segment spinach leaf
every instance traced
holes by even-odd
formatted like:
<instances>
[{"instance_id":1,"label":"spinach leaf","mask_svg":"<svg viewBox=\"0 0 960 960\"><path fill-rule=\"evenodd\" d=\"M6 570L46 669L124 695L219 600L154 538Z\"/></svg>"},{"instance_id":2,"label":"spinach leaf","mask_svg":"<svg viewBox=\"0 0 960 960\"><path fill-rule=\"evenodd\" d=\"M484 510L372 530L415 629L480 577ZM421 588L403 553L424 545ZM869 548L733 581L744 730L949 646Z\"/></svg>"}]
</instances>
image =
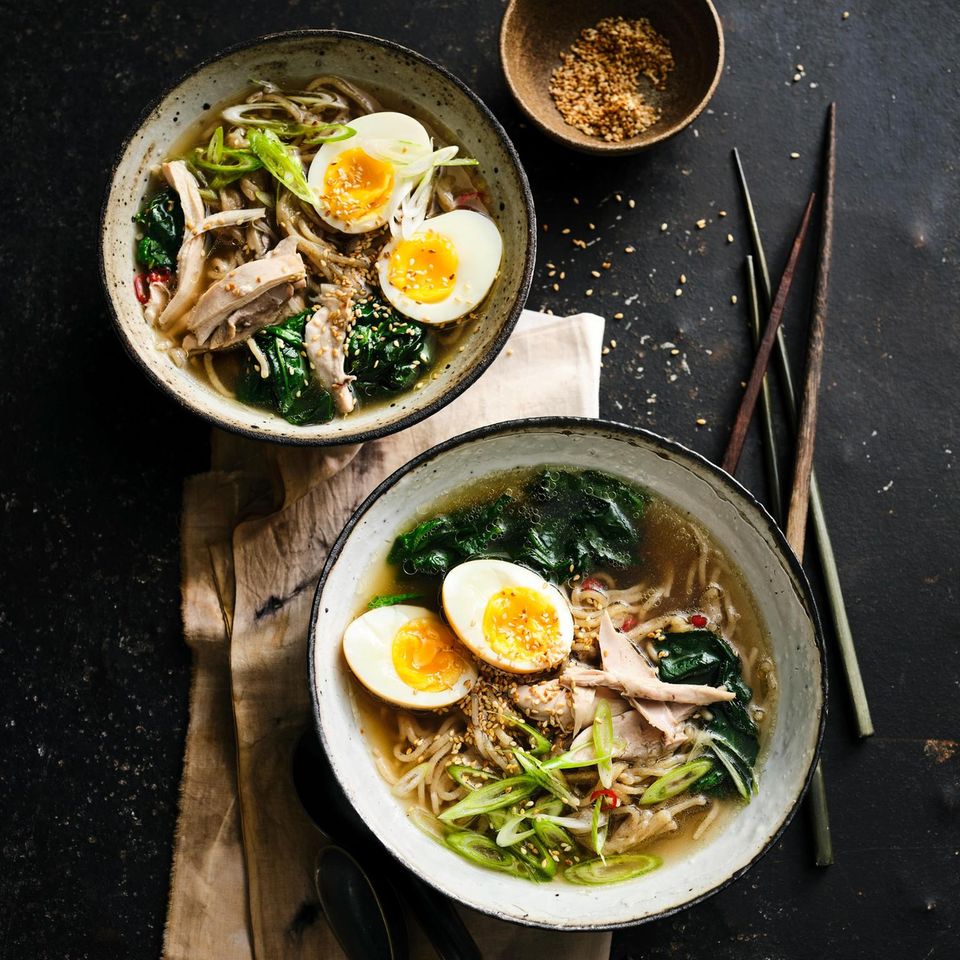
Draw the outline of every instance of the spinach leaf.
<instances>
[{"instance_id":1,"label":"spinach leaf","mask_svg":"<svg viewBox=\"0 0 960 960\"><path fill-rule=\"evenodd\" d=\"M702 684L725 687L736 695L736 700L710 705L709 709L712 719L704 724L712 743L709 751L720 761L713 770L697 782L697 790L724 793L735 787L741 793L741 786L748 792L757 789L753 770L759 751L758 728L746 709L753 693L742 677L742 667L739 656L720 635L708 630L694 630L686 632L669 633L654 644L656 650L668 654L658 661L658 675L663 682Z\"/></svg>"},{"instance_id":2,"label":"spinach leaf","mask_svg":"<svg viewBox=\"0 0 960 960\"><path fill-rule=\"evenodd\" d=\"M311 311L305 311L288 318L280 324L268 326L255 335L256 342L266 357L269 365L269 377L263 378L250 353L245 354L237 384L237 397L243 402L273 410L295 425L326 423L334 417L334 406L332 397L312 376L303 344L305 326Z\"/></svg>"},{"instance_id":3,"label":"spinach leaf","mask_svg":"<svg viewBox=\"0 0 960 960\"><path fill-rule=\"evenodd\" d=\"M406 573L433 576L444 576L452 567L468 559L479 557L504 556L490 547L496 539L508 537L509 528L507 513L515 501L508 495L502 495L494 501L428 519L396 539L388 556L388 562L402 567Z\"/></svg>"},{"instance_id":4,"label":"spinach leaf","mask_svg":"<svg viewBox=\"0 0 960 960\"><path fill-rule=\"evenodd\" d=\"M403 593L405 594L385 595L379 595L372 598L367 605L368 609L372 609L406 603L413 600L423 600L422 594L414 593Z\"/></svg>"},{"instance_id":5,"label":"spinach leaf","mask_svg":"<svg viewBox=\"0 0 960 960\"><path fill-rule=\"evenodd\" d=\"M613 477L594 471L579 473L549 469L536 475L516 498L506 494L485 503L429 518L396 539L388 559L409 573L442 576L460 562L479 557L496 557L524 564L555 583L563 582L575 572L585 573L600 566L625 566L635 560L640 537L639 524L648 499L646 494Z\"/></svg>"},{"instance_id":6,"label":"spinach leaf","mask_svg":"<svg viewBox=\"0 0 960 960\"><path fill-rule=\"evenodd\" d=\"M430 368L434 360L434 349L431 336L423 325L398 317L392 308L373 298L366 298L358 303L354 310L357 321L347 340L345 369L347 373L356 377L353 388L359 395L370 397L394 394L411 388Z\"/></svg>"},{"instance_id":7,"label":"spinach leaf","mask_svg":"<svg viewBox=\"0 0 960 960\"><path fill-rule=\"evenodd\" d=\"M136 255L138 262L148 269L159 267L174 268L183 237L184 227L183 215L178 195L172 188L168 187L154 195L134 217L134 221L143 228L144 235L137 244Z\"/></svg>"}]
</instances>

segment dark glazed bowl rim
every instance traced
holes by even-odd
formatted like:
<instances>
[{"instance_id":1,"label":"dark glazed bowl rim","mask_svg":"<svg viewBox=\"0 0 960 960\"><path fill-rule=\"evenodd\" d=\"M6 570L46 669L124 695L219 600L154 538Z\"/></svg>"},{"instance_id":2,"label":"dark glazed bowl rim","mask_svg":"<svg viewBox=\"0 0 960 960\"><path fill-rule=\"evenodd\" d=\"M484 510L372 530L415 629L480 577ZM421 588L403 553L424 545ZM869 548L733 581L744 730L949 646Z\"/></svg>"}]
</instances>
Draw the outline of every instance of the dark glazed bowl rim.
<instances>
[{"instance_id":1,"label":"dark glazed bowl rim","mask_svg":"<svg viewBox=\"0 0 960 960\"><path fill-rule=\"evenodd\" d=\"M499 36L499 53L502 70L514 101L538 130L556 142L578 152L594 156L623 156L639 153L673 138L693 123L700 115L713 97L723 74L726 49L722 22L713 0L697 0L711 12L716 31L717 49L717 66L710 84L697 105L664 130L638 143L635 137L623 142L604 141L597 138L594 143L581 141L552 128L531 108L520 94L511 72L510 59L507 55L507 39L510 19L523 0L509 0L501 21Z\"/></svg>"},{"instance_id":2,"label":"dark glazed bowl rim","mask_svg":"<svg viewBox=\"0 0 960 960\"><path fill-rule=\"evenodd\" d=\"M828 689L825 644L821 621L812 590L802 566L789 546L782 531L757 497L727 472L690 448L646 429L608 420L578 417L533 417L500 422L481 427L441 442L417 455L377 485L356 509L332 545L318 581L311 610L308 639L308 678L315 729L328 756L329 744L320 721L319 699L316 681L316 639L322 594L328 578L354 529L375 502L411 471L452 449L492 436L529 431L567 431L572 435L583 430L618 435L627 441L639 441L673 458L704 470L723 488L756 509L762 522L796 581L813 626L814 638L821 667L820 702L818 710L816 739L802 786L786 816L751 860L711 889L681 904L640 919L608 924L573 924L560 926L534 922L477 907L492 916L522 925L546 929L579 930L609 930L629 928L667 917L710 898L739 879L758 863L778 841L792 821L809 788L820 755L825 727ZM406 867L441 893L445 893L430 876L411 863L404 863ZM395 855L385 846L387 853Z\"/></svg>"},{"instance_id":3,"label":"dark glazed bowl rim","mask_svg":"<svg viewBox=\"0 0 960 960\"><path fill-rule=\"evenodd\" d=\"M262 35L231 45L200 61L171 82L142 110L115 154L107 179L100 211L98 257L100 279L110 310L114 329L125 349L154 385L188 411L199 416L215 427L256 440L288 446L324 447L361 443L397 433L435 414L474 384L498 356L512 333L524 308L532 283L536 260L537 231L533 196L526 173L514 144L493 112L471 88L448 69L422 54L396 42L358 32L335 29L303 28ZM346 432L331 438L319 438L276 436L260 430L225 422L200 403L195 404L172 390L144 361L125 333L108 282L104 249L110 198L119 165L132 141L151 114L183 83L210 65L232 55L261 45L299 39L342 39L362 42L404 55L434 71L463 94L475 106L500 142L516 172L525 211L528 236L520 287L503 325L485 354L439 397L421 409L410 412L393 423L353 433Z\"/></svg>"}]
</instances>

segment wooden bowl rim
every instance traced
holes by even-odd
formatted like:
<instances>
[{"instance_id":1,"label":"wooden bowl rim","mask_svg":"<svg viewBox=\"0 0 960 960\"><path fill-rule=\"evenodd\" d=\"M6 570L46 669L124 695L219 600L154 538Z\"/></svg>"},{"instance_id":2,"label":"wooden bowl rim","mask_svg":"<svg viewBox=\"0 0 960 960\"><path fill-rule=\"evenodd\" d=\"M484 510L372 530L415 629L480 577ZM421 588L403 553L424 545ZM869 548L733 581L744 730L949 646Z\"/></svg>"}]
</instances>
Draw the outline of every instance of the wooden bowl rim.
<instances>
[{"instance_id":1,"label":"wooden bowl rim","mask_svg":"<svg viewBox=\"0 0 960 960\"><path fill-rule=\"evenodd\" d=\"M507 38L511 30L511 21L523 0L509 0L501 21L499 48L501 64L508 86L516 103L539 130L557 142L581 152L596 155L623 155L639 152L673 137L696 120L712 98L721 78L725 62L725 39L721 20L712 0L698 0L712 16L716 30L718 54L717 66L709 86L702 98L694 108L666 129L647 138L643 132L639 136L620 142L610 142L591 138L591 142L586 142L560 132L545 123L527 103L519 91L510 67L510 58L507 54Z\"/></svg>"}]
</instances>

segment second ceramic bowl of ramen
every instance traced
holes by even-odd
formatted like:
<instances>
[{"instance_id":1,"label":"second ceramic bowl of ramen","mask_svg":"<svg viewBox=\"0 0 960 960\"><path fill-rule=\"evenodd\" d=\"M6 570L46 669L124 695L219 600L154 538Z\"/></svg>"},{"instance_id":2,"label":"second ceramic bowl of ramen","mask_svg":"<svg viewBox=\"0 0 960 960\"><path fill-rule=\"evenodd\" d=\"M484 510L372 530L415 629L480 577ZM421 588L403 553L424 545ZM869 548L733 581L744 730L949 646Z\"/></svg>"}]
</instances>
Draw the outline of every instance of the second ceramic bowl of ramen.
<instances>
[{"instance_id":1,"label":"second ceramic bowl of ramen","mask_svg":"<svg viewBox=\"0 0 960 960\"><path fill-rule=\"evenodd\" d=\"M782 834L809 784L822 733L826 687L820 627L808 583L773 520L739 483L695 453L644 430L606 422L563 418L516 421L482 428L424 452L381 484L355 512L332 549L316 592L310 636L310 672L317 728L335 773L351 803L391 854L443 893L475 909L516 922L557 929L612 929L666 915L714 893L746 872Z\"/></svg>"},{"instance_id":2,"label":"second ceramic bowl of ramen","mask_svg":"<svg viewBox=\"0 0 960 960\"><path fill-rule=\"evenodd\" d=\"M230 49L194 69L149 109L125 144L113 172L101 226L101 272L121 340L148 376L181 404L219 426L250 436L294 445L356 442L390 434L434 413L473 383L498 354L518 319L530 285L535 258L535 225L532 197L517 154L499 123L475 94L449 72L416 53L389 41L334 30L305 30L263 37ZM406 306L387 316L403 343L398 349L381 330L377 353L363 358L359 341L345 367L366 363L366 372L346 390L355 408L344 416L337 393L317 399L307 363L314 364L311 339L319 343L317 356L338 359L343 339L325 343L326 329L293 331L302 339L288 356L289 335L244 337L243 330L264 322L273 297L306 310L329 306L332 332L341 288L319 289L352 268L339 255L363 256L364 237L376 238L383 250L367 254L392 264L384 252L390 229L367 232L357 218L382 195L386 219L397 211L404 183L409 208L426 160L417 154L448 145L476 165L437 168L445 184L431 195L429 217L453 209L455 227L437 232L447 252L435 262L435 244L419 252L426 260L399 277ZM133 223L151 197L167 187L160 165L175 158L184 158L199 188L206 233L195 241L204 252L203 275L196 292L205 294L202 311L161 313L154 324L145 315L145 299L177 296L184 271L174 249L172 276L162 264L154 272L138 247L144 237L164 248L167 217L161 208L155 237L150 222ZM268 154L273 147L286 152L310 179L314 196L345 183L320 216L316 207L279 185ZM299 256L306 265L306 288L299 265L281 254L248 278L229 272L267 253L292 231L299 235ZM403 323L422 314L442 325L426 327L432 357L426 361ZM209 219L238 206L264 209L261 219L223 226ZM389 384L377 362L381 353L409 347L408 354ZM330 121L362 116L351 140L337 142L343 128L317 129L317 116ZM453 302L475 307L452 327L446 321ZM375 265L365 277L366 289L382 302ZM260 384L250 372L268 368L281 384ZM332 162L317 174L310 162L324 148ZM248 305L247 282L265 294ZM183 202L187 237L197 226ZM243 307L228 317L220 297ZM218 279L224 288L216 297L205 293ZM367 321L345 313L338 325ZM242 104L250 95L262 99L259 108ZM338 231L333 222L350 223L354 233ZM287 315L280 309L269 323L282 324ZM433 287L416 292L424 274ZM382 121L369 122L369 111L380 112ZM416 122L396 122L398 112ZM222 142L214 131L222 122Z\"/></svg>"}]
</instances>

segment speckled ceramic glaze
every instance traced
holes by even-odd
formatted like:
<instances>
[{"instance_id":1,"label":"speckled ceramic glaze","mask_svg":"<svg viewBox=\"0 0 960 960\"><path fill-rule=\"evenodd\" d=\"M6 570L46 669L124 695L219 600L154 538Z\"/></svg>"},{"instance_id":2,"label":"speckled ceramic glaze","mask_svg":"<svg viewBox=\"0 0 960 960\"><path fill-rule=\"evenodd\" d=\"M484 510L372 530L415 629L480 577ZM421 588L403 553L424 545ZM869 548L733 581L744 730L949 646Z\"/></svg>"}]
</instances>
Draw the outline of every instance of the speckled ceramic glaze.
<instances>
[{"instance_id":1,"label":"speckled ceramic glaze","mask_svg":"<svg viewBox=\"0 0 960 960\"><path fill-rule=\"evenodd\" d=\"M616 928L659 917L708 896L744 873L773 843L792 816L808 784L819 747L826 690L819 623L805 576L771 518L748 492L724 472L689 450L646 431L601 421L555 419L517 421L481 429L427 451L386 480L355 513L331 551L316 594L311 629L311 672L317 726L335 773L358 812L395 856L447 895L484 912L531 925L560 928ZM504 470L545 464L599 469L634 481L668 500L706 527L742 572L770 635L779 683L777 714L760 756L758 796L706 839L647 876L613 886L583 887L560 882L538 884L488 871L460 858L415 828L376 770L369 745L358 726L352 682L340 652L344 628L363 607L369 569L383 560L394 538L435 501L461 486Z\"/></svg>"},{"instance_id":2,"label":"speckled ceramic glaze","mask_svg":"<svg viewBox=\"0 0 960 960\"><path fill-rule=\"evenodd\" d=\"M104 208L101 232L103 278L118 330L128 350L153 380L185 406L222 427L259 438L294 444L324 444L354 442L393 433L435 412L473 383L501 349L518 318L530 284L535 258L535 227L532 200L526 178L513 146L492 114L466 86L439 66L397 44L356 34L319 30L272 35L232 49L195 69L150 109L121 151ZM437 379L428 379L422 388L325 424L294 428L280 417L227 399L189 372L178 368L158 345L158 335L145 321L132 284L136 273L133 217L143 200L153 166L186 134L209 123L217 105L248 89L251 76L282 83L323 73L335 74L393 95L391 106L408 107L437 121L468 156L476 157L492 198L492 211L504 240L503 266L491 292L468 325L463 352L453 353Z\"/></svg>"}]
</instances>

